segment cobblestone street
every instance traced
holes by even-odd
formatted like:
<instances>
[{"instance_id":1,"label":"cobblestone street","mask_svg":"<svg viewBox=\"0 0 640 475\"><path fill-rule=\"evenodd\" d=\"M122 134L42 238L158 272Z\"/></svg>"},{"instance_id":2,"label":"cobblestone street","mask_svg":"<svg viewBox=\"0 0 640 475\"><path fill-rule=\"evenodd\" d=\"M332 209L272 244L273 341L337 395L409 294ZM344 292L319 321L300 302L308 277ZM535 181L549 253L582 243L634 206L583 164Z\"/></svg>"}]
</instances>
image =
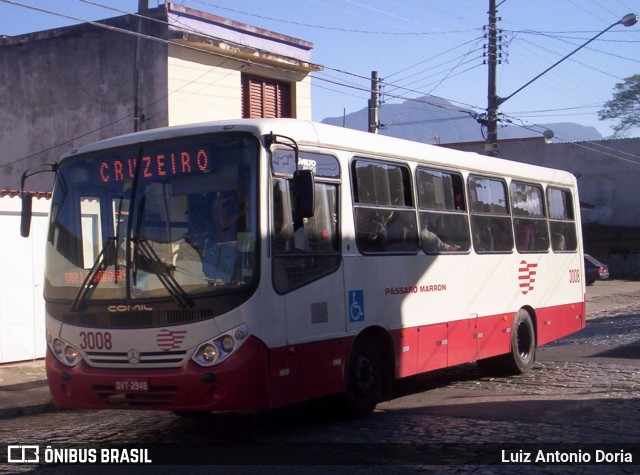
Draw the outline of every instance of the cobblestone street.
<instances>
[{"instance_id":1,"label":"cobblestone street","mask_svg":"<svg viewBox=\"0 0 640 475\"><path fill-rule=\"evenodd\" d=\"M634 466L624 465L527 466L499 465L458 466L446 464L491 453L495 457L502 444L525 448L535 444L558 448L587 443L592 448L609 447L637 448L640 440L640 304L635 293L624 287L625 298L612 293L615 283L607 283L597 291L610 294L610 303L601 303L603 308L594 308L584 331L539 349L536 363L532 371L522 376L501 378L483 376L473 363L399 381L394 399L380 404L373 416L359 420L336 420L324 404L316 402L278 410L255 413L218 414L194 419L185 419L165 412L103 411L63 411L5 420L0 430L3 440L15 443L59 447L89 447L134 444L140 446L177 448L205 459L201 463L214 464L223 457L225 465L218 467L226 473L300 473L285 464L290 459L306 465L303 473L370 473L442 472L449 473L507 473L516 469L523 473L600 473L604 470L619 473L635 473ZM155 464L149 472L134 466L118 467L121 473L175 473L176 467ZM77 473L78 465L40 465L40 473ZM91 473L111 473L114 466L81 466ZM0 466L6 472L25 471L35 466ZM207 473L211 468L189 466L189 473ZM170 457L171 451L160 450L156 455ZM365 465L341 465L342 461L354 464L354 458ZM439 465L431 465L434 455ZM322 468L323 463L338 464ZM239 456L230 462L231 453Z\"/></svg>"}]
</instances>

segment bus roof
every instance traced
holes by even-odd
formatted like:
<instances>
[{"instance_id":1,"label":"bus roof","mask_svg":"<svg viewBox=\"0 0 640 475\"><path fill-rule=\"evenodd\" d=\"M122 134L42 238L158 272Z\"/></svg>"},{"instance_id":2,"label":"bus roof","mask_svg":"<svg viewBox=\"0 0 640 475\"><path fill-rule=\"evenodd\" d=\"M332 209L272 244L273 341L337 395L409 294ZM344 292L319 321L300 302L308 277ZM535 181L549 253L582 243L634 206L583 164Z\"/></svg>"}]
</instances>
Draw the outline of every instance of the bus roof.
<instances>
[{"instance_id":1,"label":"bus roof","mask_svg":"<svg viewBox=\"0 0 640 475\"><path fill-rule=\"evenodd\" d=\"M345 128L298 119L237 119L167 127L138 132L111 138L79 147L62 156L61 161L81 154L161 140L167 140L224 131L238 131L249 132L259 136L272 133L293 138L299 145L351 151L353 154L380 158L412 160L429 165L467 170L471 172L498 175L505 175L524 179L535 180L572 186L576 185L576 178L569 172L482 155L472 152L468 152Z\"/></svg>"}]
</instances>

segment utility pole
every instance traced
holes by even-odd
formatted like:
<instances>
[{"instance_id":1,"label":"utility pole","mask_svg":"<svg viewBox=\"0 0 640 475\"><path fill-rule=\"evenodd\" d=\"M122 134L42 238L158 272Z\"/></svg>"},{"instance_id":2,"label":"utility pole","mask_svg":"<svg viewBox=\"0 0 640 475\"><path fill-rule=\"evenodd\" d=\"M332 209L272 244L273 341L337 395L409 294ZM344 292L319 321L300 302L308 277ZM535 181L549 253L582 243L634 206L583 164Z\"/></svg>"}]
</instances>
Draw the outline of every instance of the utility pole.
<instances>
[{"instance_id":1,"label":"utility pole","mask_svg":"<svg viewBox=\"0 0 640 475\"><path fill-rule=\"evenodd\" d=\"M621 25L627 27L635 25L638 21L638 16L634 13L629 13L616 22L612 24L562 58L506 97L497 96L496 76L497 65L499 61L498 46L499 35L496 24L498 20L496 6L496 0L490 0L489 12L488 43L488 100L487 115L478 119L479 122L487 127L487 136L485 150L489 156L498 156L497 132L498 116L498 107L519 92L580 50L616 26ZM548 131L544 134L546 139L553 132Z\"/></svg>"},{"instance_id":2,"label":"utility pole","mask_svg":"<svg viewBox=\"0 0 640 475\"><path fill-rule=\"evenodd\" d=\"M488 88L487 127L487 137L485 147L486 154L494 157L498 155L497 137L498 115L497 76L498 51L497 44L497 19L496 0L490 0L489 12L488 39Z\"/></svg>"},{"instance_id":3,"label":"utility pole","mask_svg":"<svg viewBox=\"0 0 640 475\"><path fill-rule=\"evenodd\" d=\"M377 71L371 71L371 96L368 102L368 131L371 133L378 133L379 126L378 113L378 84L379 80Z\"/></svg>"}]
</instances>

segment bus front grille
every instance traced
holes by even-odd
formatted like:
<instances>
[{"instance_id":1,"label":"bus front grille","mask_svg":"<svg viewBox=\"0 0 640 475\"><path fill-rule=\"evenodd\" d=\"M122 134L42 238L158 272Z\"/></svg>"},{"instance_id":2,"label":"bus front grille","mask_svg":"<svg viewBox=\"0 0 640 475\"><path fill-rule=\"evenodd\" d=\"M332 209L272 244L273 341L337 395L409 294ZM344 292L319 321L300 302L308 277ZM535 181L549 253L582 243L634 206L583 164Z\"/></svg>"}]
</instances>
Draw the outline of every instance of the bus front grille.
<instances>
[{"instance_id":1,"label":"bus front grille","mask_svg":"<svg viewBox=\"0 0 640 475\"><path fill-rule=\"evenodd\" d=\"M64 324L89 328L116 329L136 329L183 325L202 321L215 317L216 313L210 308L200 309L160 310L147 311L136 310L117 312L84 312L63 314L61 320Z\"/></svg>"},{"instance_id":2,"label":"bus front grille","mask_svg":"<svg viewBox=\"0 0 640 475\"><path fill-rule=\"evenodd\" d=\"M88 351L86 354L86 359L91 366L98 367L117 367L130 369L144 367L178 367L184 364L187 353L186 351L141 352L132 356L131 352L118 352Z\"/></svg>"}]
</instances>

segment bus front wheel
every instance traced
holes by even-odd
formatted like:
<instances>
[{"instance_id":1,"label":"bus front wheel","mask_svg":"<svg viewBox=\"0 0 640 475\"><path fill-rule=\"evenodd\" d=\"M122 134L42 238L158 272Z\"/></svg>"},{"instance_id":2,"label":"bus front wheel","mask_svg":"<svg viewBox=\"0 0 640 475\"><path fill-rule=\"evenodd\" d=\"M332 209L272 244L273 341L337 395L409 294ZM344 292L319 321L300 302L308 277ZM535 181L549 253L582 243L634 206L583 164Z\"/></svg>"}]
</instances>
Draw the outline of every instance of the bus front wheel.
<instances>
[{"instance_id":1,"label":"bus front wheel","mask_svg":"<svg viewBox=\"0 0 640 475\"><path fill-rule=\"evenodd\" d=\"M347 385L346 391L342 396L341 407L344 416L352 418L362 418L372 414L380 398L382 383L381 365L379 357L368 340L357 340L353 345L349 361Z\"/></svg>"},{"instance_id":2,"label":"bus front wheel","mask_svg":"<svg viewBox=\"0 0 640 475\"><path fill-rule=\"evenodd\" d=\"M511 351L506 354L480 360L477 361L478 367L486 374L503 376L524 374L529 371L535 363L536 343L534 326L530 314L526 310L520 309L515 317L511 333Z\"/></svg>"}]
</instances>

